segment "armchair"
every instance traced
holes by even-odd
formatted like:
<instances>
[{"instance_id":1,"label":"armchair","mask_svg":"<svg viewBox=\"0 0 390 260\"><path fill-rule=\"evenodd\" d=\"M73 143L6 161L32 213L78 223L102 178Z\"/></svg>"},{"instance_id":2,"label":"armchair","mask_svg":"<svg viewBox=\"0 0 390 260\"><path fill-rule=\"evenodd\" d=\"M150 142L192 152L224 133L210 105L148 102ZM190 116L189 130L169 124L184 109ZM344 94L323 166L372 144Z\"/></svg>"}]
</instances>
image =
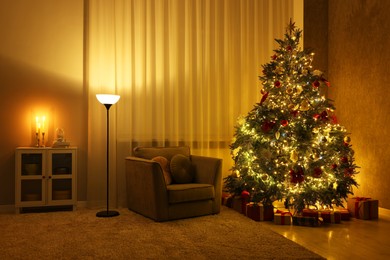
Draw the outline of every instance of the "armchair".
<instances>
[{"instance_id":1,"label":"armchair","mask_svg":"<svg viewBox=\"0 0 390 260\"><path fill-rule=\"evenodd\" d=\"M126 157L126 172L127 204L129 209L157 221L164 221L220 213L222 187L221 180L221 175L222 159L201 156L191 155L189 147L182 146L180 147L138 147L133 150L133 156ZM165 158L170 162L178 154L183 155L189 159L193 176L191 183L177 183L173 180L171 184L167 183L160 163L152 159L161 156Z\"/></svg>"}]
</instances>

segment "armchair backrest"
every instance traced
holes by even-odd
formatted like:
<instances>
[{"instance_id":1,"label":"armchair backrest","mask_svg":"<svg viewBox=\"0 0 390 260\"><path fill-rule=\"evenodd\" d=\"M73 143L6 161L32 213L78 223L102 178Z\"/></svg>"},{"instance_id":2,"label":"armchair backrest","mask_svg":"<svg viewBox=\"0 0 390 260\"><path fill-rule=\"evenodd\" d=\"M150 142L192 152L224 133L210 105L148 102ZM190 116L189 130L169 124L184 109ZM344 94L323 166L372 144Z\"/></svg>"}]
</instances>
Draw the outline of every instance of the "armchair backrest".
<instances>
[{"instance_id":1,"label":"armchair backrest","mask_svg":"<svg viewBox=\"0 0 390 260\"><path fill-rule=\"evenodd\" d=\"M158 156L162 156L169 160L170 161L174 155L179 154L185 155L185 156L189 157L190 155L190 148L187 146L177 146L173 147L138 147L134 148L133 152L133 156L145 159L151 159Z\"/></svg>"}]
</instances>

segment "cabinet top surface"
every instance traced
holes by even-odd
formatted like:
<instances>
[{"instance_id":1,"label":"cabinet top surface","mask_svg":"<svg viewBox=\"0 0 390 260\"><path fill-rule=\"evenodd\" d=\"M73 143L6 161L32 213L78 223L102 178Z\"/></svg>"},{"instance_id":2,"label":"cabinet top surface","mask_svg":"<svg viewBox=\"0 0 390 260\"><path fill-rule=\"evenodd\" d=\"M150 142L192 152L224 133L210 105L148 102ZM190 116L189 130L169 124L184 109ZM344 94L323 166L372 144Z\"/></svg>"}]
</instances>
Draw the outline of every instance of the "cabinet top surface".
<instances>
[{"instance_id":1,"label":"cabinet top surface","mask_svg":"<svg viewBox=\"0 0 390 260\"><path fill-rule=\"evenodd\" d=\"M77 149L77 147L72 147L73 146L69 147L18 147L15 149L20 150L61 150L65 149L72 150Z\"/></svg>"}]
</instances>

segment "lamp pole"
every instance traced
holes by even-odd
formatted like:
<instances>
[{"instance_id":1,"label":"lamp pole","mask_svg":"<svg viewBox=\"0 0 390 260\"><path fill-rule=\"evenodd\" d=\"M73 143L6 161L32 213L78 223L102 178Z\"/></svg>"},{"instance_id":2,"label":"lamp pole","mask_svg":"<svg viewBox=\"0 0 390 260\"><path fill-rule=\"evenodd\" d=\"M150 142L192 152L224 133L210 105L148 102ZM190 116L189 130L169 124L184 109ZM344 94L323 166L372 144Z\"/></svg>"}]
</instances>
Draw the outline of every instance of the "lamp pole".
<instances>
[{"instance_id":1,"label":"lamp pole","mask_svg":"<svg viewBox=\"0 0 390 260\"><path fill-rule=\"evenodd\" d=\"M101 211L96 213L97 218L98 217L111 217L118 216L119 212L111 210L109 210L109 111L110 107L114 104L119 100L119 96L115 95L111 95L100 94L96 95L99 102L103 104L106 108L107 114L106 116L107 120L106 126L107 126L106 136L107 134L106 141L106 194L106 200L107 198L106 205L107 203L106 211Z\"/></svg>"}]
</instances>

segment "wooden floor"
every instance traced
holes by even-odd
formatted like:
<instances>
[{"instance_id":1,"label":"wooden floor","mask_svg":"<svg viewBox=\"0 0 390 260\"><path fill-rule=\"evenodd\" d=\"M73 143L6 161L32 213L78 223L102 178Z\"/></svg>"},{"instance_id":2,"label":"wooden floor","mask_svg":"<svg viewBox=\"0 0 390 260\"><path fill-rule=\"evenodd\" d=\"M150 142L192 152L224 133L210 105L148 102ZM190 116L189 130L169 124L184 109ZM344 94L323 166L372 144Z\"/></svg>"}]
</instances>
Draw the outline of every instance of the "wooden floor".
<instances>
[{"instance_id":1,"label":"wooden floor","mask_svg":"<svg viewBox=\"0 0 390 260\"><path fill-rule=\"evenodd\" d=\"M276 232L318 254L330 260L341 259L355 260L356 259L367 259L371 260L382 259L390 259L390 210L383 209L379 209L379 220L362 220L351 218L351 221L344 221L340 224L328 224L321 227L282 226L273 224L272 222L268 222L269 227Z\"/></svg>"}]
</instances>

